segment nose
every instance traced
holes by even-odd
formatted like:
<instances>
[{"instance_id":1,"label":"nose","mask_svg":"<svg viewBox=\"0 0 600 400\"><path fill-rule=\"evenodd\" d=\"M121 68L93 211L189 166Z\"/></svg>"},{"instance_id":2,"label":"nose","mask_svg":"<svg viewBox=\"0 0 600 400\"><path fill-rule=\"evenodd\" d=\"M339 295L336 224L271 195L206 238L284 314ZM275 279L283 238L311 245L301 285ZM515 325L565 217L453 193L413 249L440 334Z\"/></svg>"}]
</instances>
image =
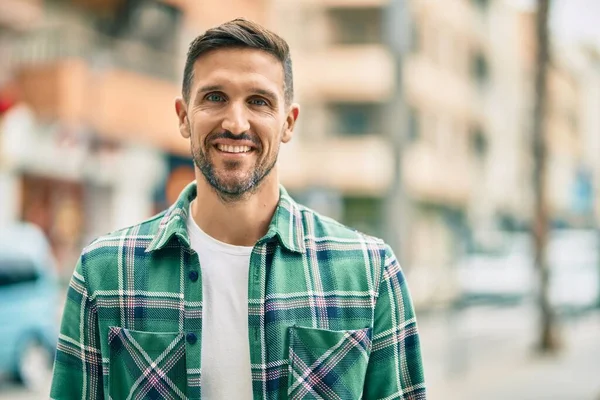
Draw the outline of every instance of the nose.
<instances>
[{"instance_id":1,"label":"nose","mask_svg":"<svg viewBox=\"0 0 600 400\"><path fill-rule=\"evenodd\" d=\"M222 128L229 131L234 134L238 135L248 131L250 128L250 124L246 112L246 107L242 104L232 102L228 108L222 122Z\"/></svg>"}]
</instances>

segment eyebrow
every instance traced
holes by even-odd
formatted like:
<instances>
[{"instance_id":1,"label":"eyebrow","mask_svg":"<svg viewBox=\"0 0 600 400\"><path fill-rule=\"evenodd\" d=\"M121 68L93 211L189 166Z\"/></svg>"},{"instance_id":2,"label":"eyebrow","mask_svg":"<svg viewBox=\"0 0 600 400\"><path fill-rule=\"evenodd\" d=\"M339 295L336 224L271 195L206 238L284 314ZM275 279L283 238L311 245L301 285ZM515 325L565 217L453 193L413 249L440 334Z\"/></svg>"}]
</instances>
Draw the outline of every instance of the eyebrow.
<instances>
[{"instance_id":1,"label":"eyebrow","mask_svg":"<svg viewBox=\"0 0 600 400\"><path fill-rule=\"evenodd\" d=\"M276 103L278 98L276 94L270 90L258 88L252 88L249 90L255 94L261 95L268 98L275 103Z\"/></svg>"},{"instance_id":2,"label":"eyebrow","mask_svg":"<svg viewBox=\"0 0 600 400\"><path fill-rule=\"evenodd\" d=\"M205 85L207 86L200 87L197 92L197 94L205 93L213 91L221 91L223 90L223 86L221 85Z\"/></svg>"}]
</instances>

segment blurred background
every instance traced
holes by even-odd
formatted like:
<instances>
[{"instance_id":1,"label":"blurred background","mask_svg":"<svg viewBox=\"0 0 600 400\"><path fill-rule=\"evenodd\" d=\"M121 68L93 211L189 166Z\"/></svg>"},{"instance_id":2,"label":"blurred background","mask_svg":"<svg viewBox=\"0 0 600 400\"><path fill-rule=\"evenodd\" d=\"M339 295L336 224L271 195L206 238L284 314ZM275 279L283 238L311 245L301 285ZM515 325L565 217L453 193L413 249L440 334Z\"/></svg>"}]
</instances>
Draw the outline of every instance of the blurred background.
<instances>
[{"instance_id":1,"label":"blurred background","mask_svg":"<svg viewBox=\"0 0 600 400\"><path fill-rule=\"evenodd\" d=\"M591 0L51 0L0 0L0 374L0 399L45 398L57 331L66 287L81 249L97 236L144 219L167 207L194 176L187 142L179 136L174 108L189 42L206 29L241 15L279 32L291 45L297 97L302 109L294 140L280 149L281 180L295 199L366 233L385 238L391 244L405 269L419 319L430 399L600 399L600 23L600 2Z\"/></svg>"}]
</instances>

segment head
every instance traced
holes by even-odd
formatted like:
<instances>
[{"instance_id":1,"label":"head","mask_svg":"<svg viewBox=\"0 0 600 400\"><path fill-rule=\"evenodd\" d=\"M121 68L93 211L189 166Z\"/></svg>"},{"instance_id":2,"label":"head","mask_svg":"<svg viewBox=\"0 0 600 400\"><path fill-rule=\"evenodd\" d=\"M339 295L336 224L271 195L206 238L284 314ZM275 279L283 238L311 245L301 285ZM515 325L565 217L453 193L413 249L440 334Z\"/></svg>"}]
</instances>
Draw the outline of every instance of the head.
<instances>
[{"instance_id":1,"label":"head","mask_svg":"<svg viewBox=\"0 0 600 400\"><path fill-rule=\"evenodd\" d=\"M198 179L204 179L224 201L235 201L243 199L257 191L261 185L268 181L277 185L275 170L280 144L290 141L300 108L293 101L293 85L291 59L287 43L281 38L258 24L242 19L236 19L209 30L191 42L186 61L182 89L182 97L175 100L181 136L190 140L191 152L197 171Z\"/></svg>"}]
</instances>

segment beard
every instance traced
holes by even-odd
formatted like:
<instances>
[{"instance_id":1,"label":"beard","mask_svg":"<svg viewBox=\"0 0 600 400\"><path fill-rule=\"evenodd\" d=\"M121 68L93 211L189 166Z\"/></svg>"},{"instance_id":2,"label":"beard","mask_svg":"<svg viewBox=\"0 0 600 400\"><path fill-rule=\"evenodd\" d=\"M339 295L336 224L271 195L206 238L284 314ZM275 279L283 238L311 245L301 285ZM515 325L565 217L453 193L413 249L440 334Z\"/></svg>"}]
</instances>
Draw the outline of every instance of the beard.
<instances>
[{"instance_id":1,"label":"beard","mask_svg":"<svg viewBox=\"0 0 600 400\"><path fill-rule=\"evenodd\" d=\"M223 167L219 171L214 162L210 158L208 151L210 144L203 149L194 145L193 134L190 141L191 145L191 154L195 165L201 172L207 181L215 192L223 202L228 203L239 201L247 198L258 190L262 181L268 176L276 164L279 151L279 144L273 155L263 159L259 158L249 171L243 172L239 170L243 166L243 162L233 161L226 161ZM228 131L213 135L204 142L207 144L218 138L225 138L235 140L251 140L257 145L255 150L260 155L263 148L261 143L257 139L245 134L236 136Z\"/></svg>"}]
</instances>

